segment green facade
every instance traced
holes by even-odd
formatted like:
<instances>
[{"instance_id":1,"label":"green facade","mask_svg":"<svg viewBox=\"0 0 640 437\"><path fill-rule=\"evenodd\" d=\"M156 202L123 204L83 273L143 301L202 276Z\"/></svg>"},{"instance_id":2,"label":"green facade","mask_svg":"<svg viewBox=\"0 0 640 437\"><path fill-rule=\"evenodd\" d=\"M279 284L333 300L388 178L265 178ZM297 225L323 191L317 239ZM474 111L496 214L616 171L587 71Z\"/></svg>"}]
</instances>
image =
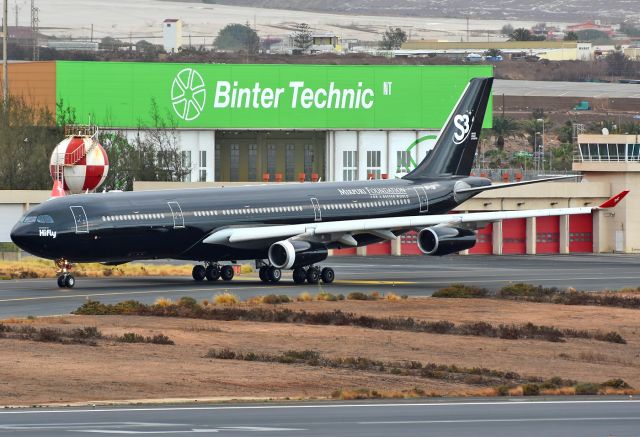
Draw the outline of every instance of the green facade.
<instances>
[{"instance_id":1,"label":"green facade","mask_svg":"<svg viewBox=\"0 0 640 437\"><path fill-rule=\"evenodd\" d=\"M493 76L492 66L479 65L459 66L420 66L384 65L368 66L304 65L198 64L98 62L57 62L56 99L74 108L80 122L116 127L154 127L152 107L157 107L157 113L179 128L277 129L440 129L470 78ZM484 122L486 127L491 127L491 104Z\"/></svg>"}]
</instances>

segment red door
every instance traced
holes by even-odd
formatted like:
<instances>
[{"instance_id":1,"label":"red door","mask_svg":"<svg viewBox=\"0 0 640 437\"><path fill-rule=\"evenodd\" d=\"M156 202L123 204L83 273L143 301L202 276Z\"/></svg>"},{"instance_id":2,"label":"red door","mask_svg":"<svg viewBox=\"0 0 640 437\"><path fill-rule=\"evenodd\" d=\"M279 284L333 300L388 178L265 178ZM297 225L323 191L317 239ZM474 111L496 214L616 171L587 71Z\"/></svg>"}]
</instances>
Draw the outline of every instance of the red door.
<instances>
[{"instance_id":1,"label":"red door","mask_svg":"<svg viewBox=\"0 0 640 437\"><path fill-rule=\"evenodd\" d=\"M559 233L560 229L559 224L560 216L550 216L546 217L536 217L536 253L559 253L560 248Z\"/></svg>"},{"instance_id":2,"label":"red door","mask_svg":"<svg viewBox=\"0 0 640 437\"><path fill-rule=\"evenodd\" d=\"M391 241L384 241L377 243L371 244L367 246L367 255L391 255Z\"/></svg>"},{"instance_id":3,"label":"red door","mask_svg":"<svg viewBox=\"0 0 640 437\"><path fill-rule=\"evenodd\" d=\"M348 256L353 255L354 257L357 253L357 250L354 246L353 248L333 249L333 256Z\"/></svg>"},{"instance_id":4,"label":"red door","mask_svg":"<svg viewBox=\"0 0 640 437\"><path fill-rule=\"evenodd\" d=\"M401 235L401 255L422 255L422 253L419 249L417 245L417 232L411 231Z\"/></svg>"},{"instance_id":5,"label":"red door","mask_svg":"<svg viewBox=\"0 0 640 437\"><path fill-rule=\"evenodd\" d=\"M526 218L521 219L512 219L504 220L502 224L503 236L503 254L526 254Z\"/></svg>"},{"instance_id":6,"label":"red door","mask_svg":"<svg viewBox=\"0 0 640 437\"><path fill-rule=\"evenodd\" d=\"M581 214L579 215L571 215L569 218L569 253L593 253L593 220L591 214Z\"/></svg>"},{"instance_id":7,"label":"red door","mask_svg":"<svg viewBox=\"0 0 640 437\"><path fill-rule=\"evenodd\" d=\"M492 254L493 252L492 238L493 228L493 224L491 223L484 228L477 231L477 238L475 246L470 249L469 252L471 254Z\"/></svg>"}]
</instances>

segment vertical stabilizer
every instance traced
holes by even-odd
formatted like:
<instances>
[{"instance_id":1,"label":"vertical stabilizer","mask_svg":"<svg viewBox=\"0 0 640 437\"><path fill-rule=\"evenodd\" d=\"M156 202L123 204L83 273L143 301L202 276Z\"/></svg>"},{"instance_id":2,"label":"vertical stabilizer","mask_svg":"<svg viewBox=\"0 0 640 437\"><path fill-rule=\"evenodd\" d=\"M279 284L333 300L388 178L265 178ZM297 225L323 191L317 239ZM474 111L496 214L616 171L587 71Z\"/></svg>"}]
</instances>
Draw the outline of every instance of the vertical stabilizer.
<instances>
[{"instance_id":1,"label":"vertical stabilizer","mask_svg":"<svg viewBox=\"0 0 640 437\"><path fill-rule=\"evenodd\" d=\"M447 120L435 146L422 162L411 172L403 177L407 179L417 179L452 176L469 176L475 155L485 113L491 93L493 78L476 78L471 79Z\"/></svg>"}]
</instances>

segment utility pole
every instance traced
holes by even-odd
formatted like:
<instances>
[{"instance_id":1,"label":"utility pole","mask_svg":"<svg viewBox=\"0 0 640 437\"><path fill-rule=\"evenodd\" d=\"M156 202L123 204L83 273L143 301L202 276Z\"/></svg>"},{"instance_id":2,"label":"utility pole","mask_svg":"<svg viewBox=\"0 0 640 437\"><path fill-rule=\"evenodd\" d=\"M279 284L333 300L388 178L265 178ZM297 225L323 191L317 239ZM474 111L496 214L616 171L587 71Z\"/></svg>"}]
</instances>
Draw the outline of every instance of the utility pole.
<instances>
[{"instance_id":1,"label":"utility pole","mask_svg":"<svg viewBox=\"0 0 640 437\"><path fill-rule=\"evenodd\" d=\"M33 54L33 60L38 62L39 58L39 45L38 41L39 27L39 19L38 15L39 9L35 5L35 0L31 0L31 30L32 34Z\"/></svg>"},{"instance_id":2,"label":"utility pole","mask_svg":"<svg viewBox=\"0 0 640 437\"><path fill-rule=\"evenodd\" d=\"M471 41L470 40L469 23L469 15L467 15L466 18L466 26L467 42Z\"/></svg>"},{"instance_id":3,"label":"utility pole","mask_svg":"<svg viewBox=\"0 0 640 437\"><path fill-rule=\"evenodd\" d=\"M94 25L92 22L91 27L90 43L91 42L93 42L94 30Z\"/></svg>"},{"instance_id":4,"label":"utility pole","mask_svg":"<svg viewBox=\"0 0 640 437\"><path fill-rule=\"evenodd\" d=\"M3 42L2 46L3 50L3 68L2 66L3 74L3 109L6 115L8 103L8 49L7 44L8 36L8 0L3 0Z\"/></svg>"},{"instance_id":5,"label":"utility pole","mask_svg":"<svg viewBox=\"0 0 640 437\"><path fill-rule=\"evenodd\" d=\"M19 19L19 9L17 1L14 7L15 13L15 26L18 27Z\"/></svg>"}]
</instances>

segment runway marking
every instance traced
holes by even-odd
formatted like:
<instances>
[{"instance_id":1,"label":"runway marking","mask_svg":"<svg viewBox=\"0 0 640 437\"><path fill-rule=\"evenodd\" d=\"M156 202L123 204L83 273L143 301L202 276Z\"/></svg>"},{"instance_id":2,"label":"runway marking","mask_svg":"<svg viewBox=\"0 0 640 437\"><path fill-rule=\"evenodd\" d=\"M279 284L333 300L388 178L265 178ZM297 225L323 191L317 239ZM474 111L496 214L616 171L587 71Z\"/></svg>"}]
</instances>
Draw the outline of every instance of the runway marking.
<instances>
[{"instance_id":1,"label":"runway marking","mask_svg":"<svg viewBox=\"0 0 640 437\"><path fill-rule=\"evenodd\" d=\"M359 284L366 285L409 285L416 284L419 282L403 281L377 280L350 280L336 280L335 283L343 285L349 285L347 284L356 285L361 285Z\"/></svg>"},{"instance_id":2,"label":"runway marking","mask_svg":"<svg viewBox=\"0 0 640 437\"><path fill-rule=\"evenodd\" d=\"M200 428L194 428L186 430L149 431L121 430L96 429L74 430L69 430L73 432L109 434L183 434L194 433L215 433L229 431L234 432L238 431L249 432L275 432L298 431L307 431L307 429L297 428L284 428L262 427L245 427L239 426L237 427Z\"/></svg>"},{"instance_id":3,"label":"runway marking","mask_svg":"<svg viewBox=\"0 0 640 437\"><path fill-rule=\"evenodd\" d=\"M152 294L156 293L160 294L186 292L214 292L218 291L222 288L233 290L260 289L273 289L273 286L257 286L255 287L239 287L227 288L223 287L215 288L199 288L177 289L165 290L143 291L115 292L109 292L85 294L66 295L46 296L25 297L21 298L0 299L0 302L26 301L35 300L64 299L71 298L83 298L99 296L137 295L144 294ZM283 284L280 286L289 287L293 287L294 284L289 285Z\"/></svg>"},{"instance_id":4,"label":"runway marking","mask_svg":"<svg viewBox=\"0 0 640 437\"><path fill-rule=\"evenodd\" d=\"M505 419L472 419L450 420L428 420L406 421L385 421L363 422L358 422L358 424L362 425L405 424L427 424L450 423L481 423L504 422L538 422L583 421L621 420L630 421L640 421L640 417L575 417L573 418L541 418Z\"/></svg>"},{"instance_id":5,"label":"runway marking","mask_svg":"<svg viewBox=\"0 0 640 437\"><path fill-rule=\"evenodd\" d=\"M186 411L244 410L274 410L278 409L351 408L379 408L402 407L443 407L478 406L522 406L545 405L592 404L618 404L623 403L640 404L640 400L622 399L606 400L565 400L551 401L529 400L465 402L419 403L383 403L361 404L316 404L312 405L304 404L276 405L238 405L183 407L156 407L128 408L92 408L88 409L28 410L0 410L0 415L21 414L58 414L81 413L113 413L138 412Z\"/></svg>"}]
</instances>

